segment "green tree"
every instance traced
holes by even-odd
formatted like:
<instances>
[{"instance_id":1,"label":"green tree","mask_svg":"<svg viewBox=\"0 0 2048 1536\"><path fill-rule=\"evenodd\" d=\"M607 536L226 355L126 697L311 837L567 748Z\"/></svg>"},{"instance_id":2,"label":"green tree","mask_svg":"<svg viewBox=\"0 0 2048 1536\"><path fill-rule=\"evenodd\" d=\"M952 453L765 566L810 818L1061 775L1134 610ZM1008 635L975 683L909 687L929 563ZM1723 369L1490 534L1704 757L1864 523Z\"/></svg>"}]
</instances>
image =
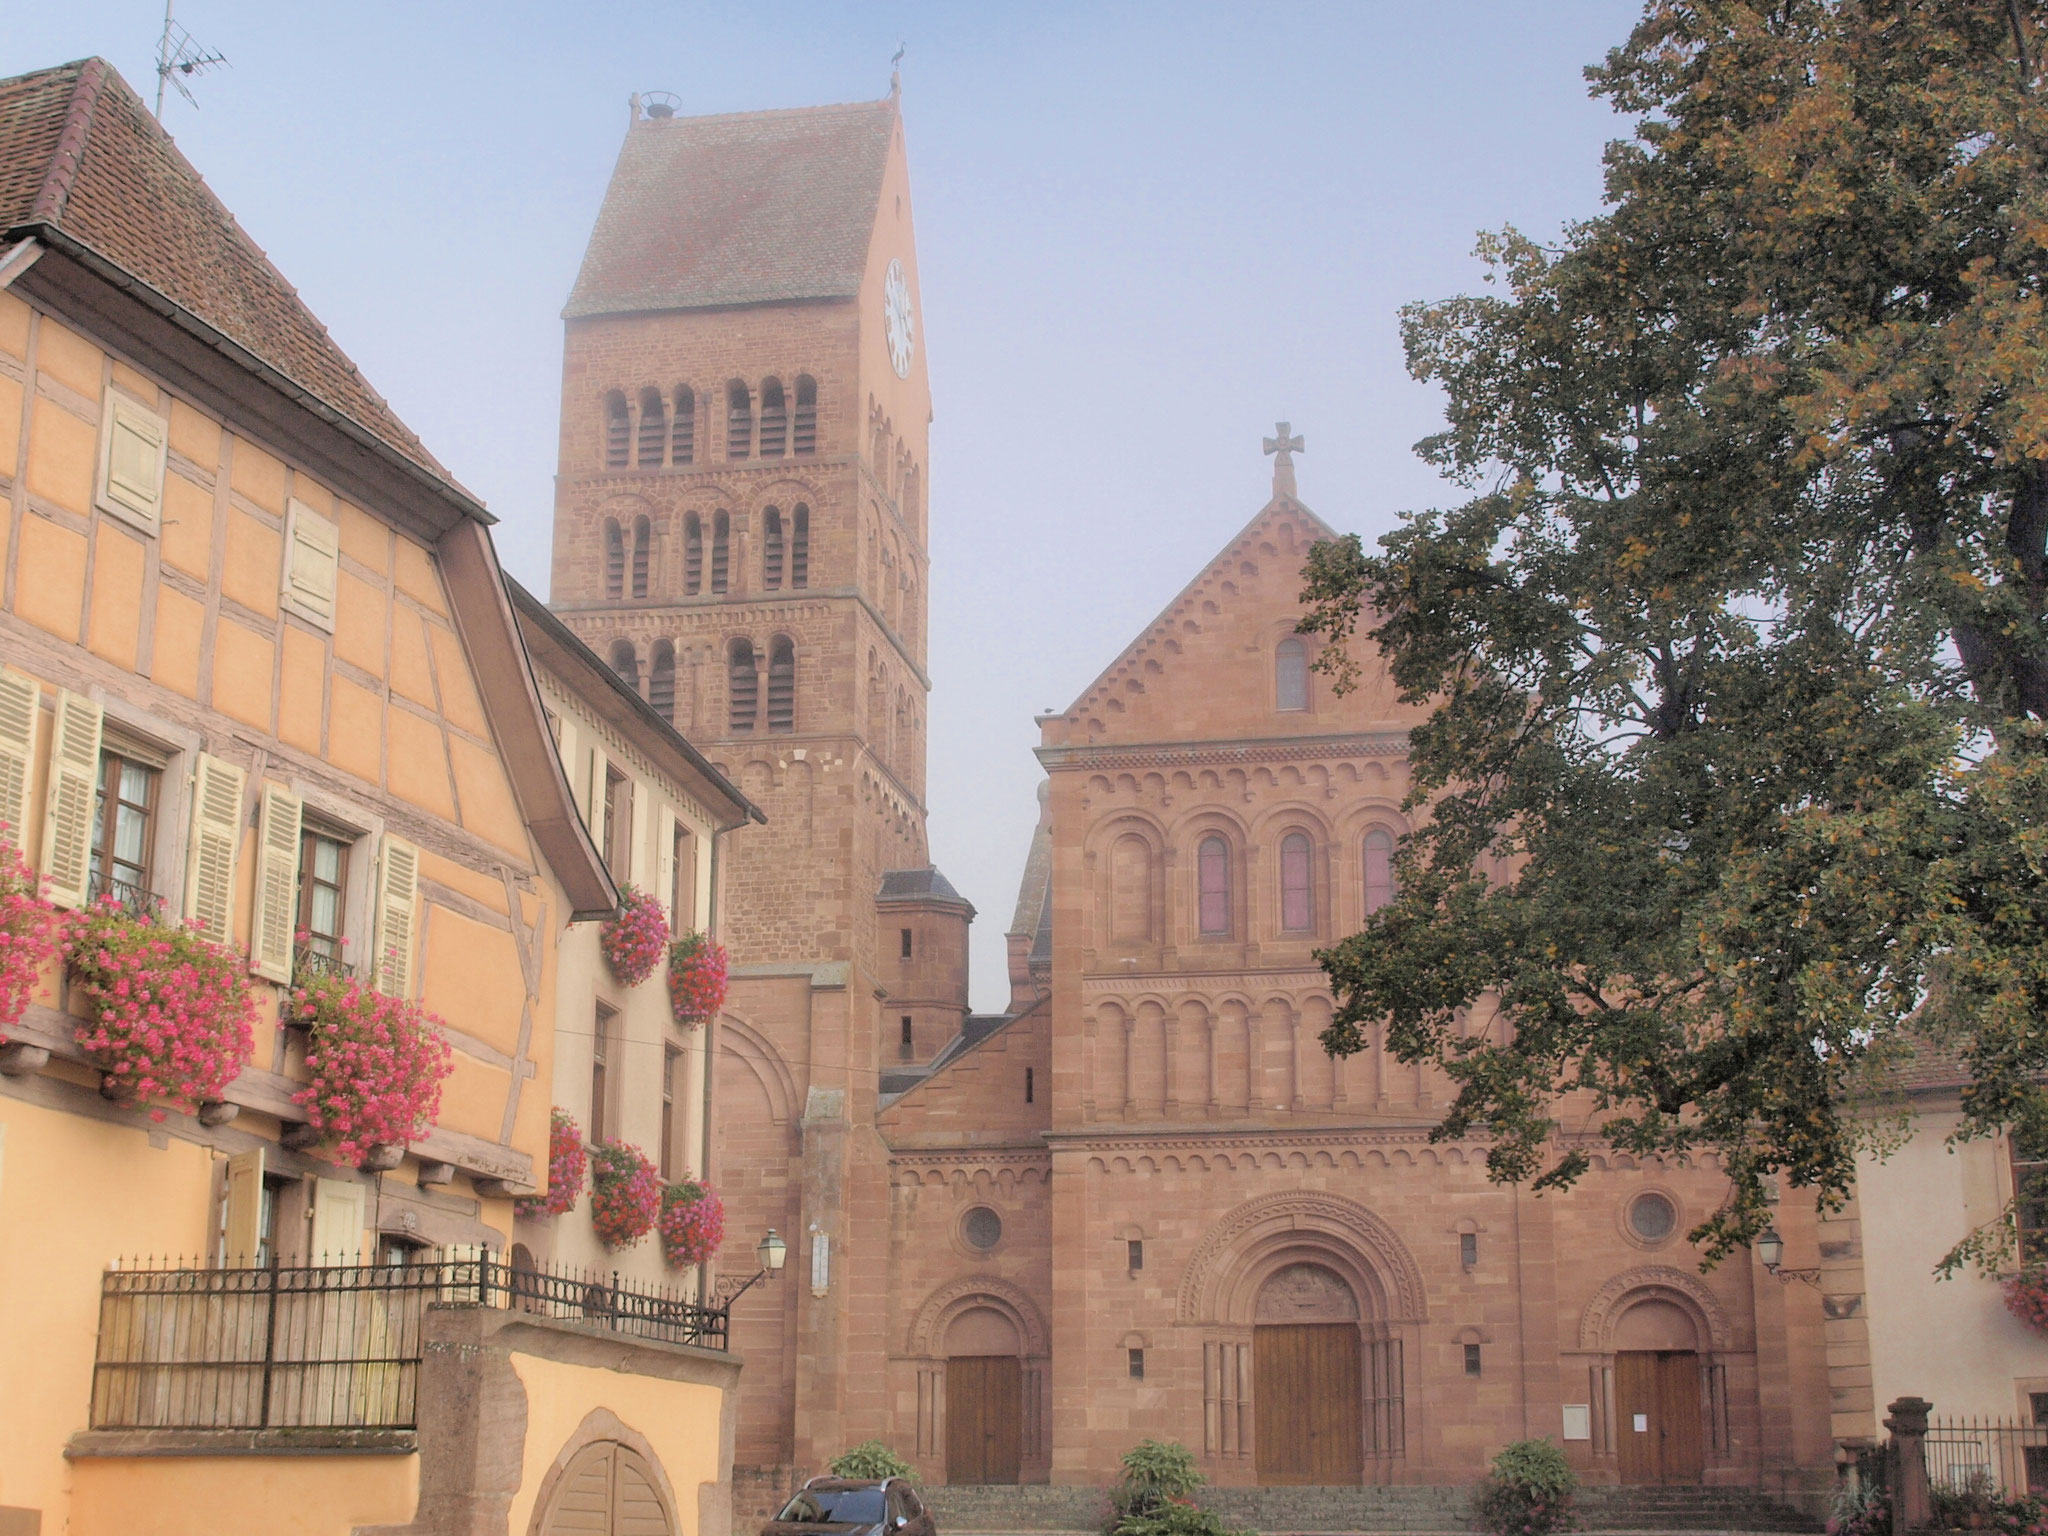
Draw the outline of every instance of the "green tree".
<instances>
[{"instance_id":1,"label":"green tree","mask_svg":"<svg viewBox=\"0 0 2048 1536\"><path fill-rule=\"evenodd\" d=\"M1351 537L1318 547L1306 572L1307 629L1330 640L1317 664L1347 686L1368 643L1380 647L1405 698L1433 707L1411 743L1420 828L1401 848L1399 897L1322 957L1340 1004L1324 1043L1350 1054L1380 1018L1399 1057L1441 1063L1458 1090L1436 1134L1486 1133L1493 1178L1569 1186L1599 1140L1636 1155L1717 1151L1733 1181L1729 1202L1694 1233L1717 1259L1765 1225L1764 1185L1779 1176L1839 1201L1885 1070L1919 1047L1967 1061L1966 1137L2012 1125L2043 1139L2048 966L2048 87L2038 71L2048 27L2041 0L1653 0L1627 41L1587 77L1636 127L1606 153L1606 210L1545 246L1509 228L1482 241L1494 292L1404 310L1410 371L1446 394L1447 427L1419 446L1471 499L1410 517L1372 553Z\"/></svg>"}]
</instances>

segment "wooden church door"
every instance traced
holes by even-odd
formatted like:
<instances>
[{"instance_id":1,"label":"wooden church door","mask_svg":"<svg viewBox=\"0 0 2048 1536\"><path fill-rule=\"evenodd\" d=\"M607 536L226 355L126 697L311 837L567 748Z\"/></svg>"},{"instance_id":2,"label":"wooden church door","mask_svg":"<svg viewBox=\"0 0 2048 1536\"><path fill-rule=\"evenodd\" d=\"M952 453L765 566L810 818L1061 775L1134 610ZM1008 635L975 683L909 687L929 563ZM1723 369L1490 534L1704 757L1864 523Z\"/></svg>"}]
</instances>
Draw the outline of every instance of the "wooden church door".
<instances>
[{"instance_id":1,"label":"wooden church door","mask_svg":"<svg viewBox=\"0 0 2048 1536\"><path fill-rule=\"evenodd\" d=\"M1256 1464L1261 1485L1357 1486L1363 1479L1361 1338L1357 1302L1346 1282L1335 1272L1317 1264L1295 1263L1280 1269L1260 1288L1253 1339L1253 1406Z\"/></svg>"},{"instance_id":2,"label":"wooden church door","mask_svg":"<svg viewBox=\"0 0 2048 1536\"><path fill-rule=\"evenodd\" d=\"M1699 1358L1695 1351L1619 1351L1615 1357L1615 1396L1620 1480L1626 1484L1694 1484L1702 1480L1704 1455Z\"/></svg>"},{"instance_id":3,"label":"wooden church door","mask_svg":"<svg viewBox=\"0 0 2048 1536\"><path fill-rule=\"evenodd\" d=\"M1022 1362L1014 1355L958 1356L948 1358L945 1381L946 1471L949 1484L1016 1484L1020 1478L1022 1438Z\"/></svg>"}]
</instances>

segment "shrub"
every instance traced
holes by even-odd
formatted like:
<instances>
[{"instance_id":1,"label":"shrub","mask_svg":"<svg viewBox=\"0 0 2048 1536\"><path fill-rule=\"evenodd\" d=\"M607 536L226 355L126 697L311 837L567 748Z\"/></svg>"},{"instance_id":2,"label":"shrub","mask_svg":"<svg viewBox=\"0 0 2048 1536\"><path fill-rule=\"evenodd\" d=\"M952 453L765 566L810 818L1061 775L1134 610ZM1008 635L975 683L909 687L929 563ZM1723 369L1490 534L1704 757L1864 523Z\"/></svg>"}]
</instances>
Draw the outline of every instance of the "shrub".
<instances>
[{"instance_id":1,"label":"shrub","mask_svg":"<svg viewBox=\"0 0 2048 1536\"><path fill-rule=\"evenodd\" d=\"M1826 1528L1827 1536L1891 1536L1892 1522L1889 1492L1882 1484L1864 1482L1843 1486L1836 1494Z\"/></svg>"},{"instance_id":2,"label":"shrub","mask_svg":"<svg viewBox=\"0 0 2048 1536\"><path fill-rule=\"evenodd\" d=\"M629 884L620 887L620 906L601 927L601 950L614 977L623 985L635 986L649 978L662 958L671 935L661 903L653 896Z\"/></svg>"},{"instance_id":3,"label":"shrub","mask_svg":"<svg viewBox=\"0 0 2048 1536\"><path fill-rule=\"evenodd\" d=\"M442 1084L452 1071L452 1052L437 1017L409 1000L387 996L359 978L308 973L290 992L289 1020L309 1029L308 1083L293 1095L328 1157L345 1165L363 1162L375 1146L402 1146L426 1134L439 1110Z\"/></svg>"},{"instance_id":4,"label":"shrub","mask_svg":"<svg viewBox=\"0 0 2048 1536\"><path fill-rule=\"evenodd\" d=\"M44 964L58 952L62 926L55 910L42 894L42 883L10 838L7 824L0 821L0 1027L16 1022L25 1010ZM0 1043L6 1043L5 1029L0 1029Z\"/></svg>"},{"instance_id":5,"label":"shrub","mask_svg":"<svg viewBox=\"0 0 2048 1536\"><path fill-rule=\"evenodd\" d=\"M910 1465L879 1440L869 1440L843 1451L828 1464L830 1472L836 1476L855 1479L878 1479L894 1477L914 1480L915 1475Z\"/></svg>"},{"instance_id":6,"label":"shrub","mask_svg":"<svg viewBox=\"0 0 2048 1536\"><path fill-rule=\"evenodd\" d=\"M717 1013L725 1001L728 985L727 955L724 949L700 931L682 935L670 948L668 984L673 1015L678 1022L687 1026L700 1024Z\"/></svg>"},{"instance_id":7,"label":"shrub","mask_svg":"<svg viewBox=\"0 0 2048 1536\"><path fill-rule=\"evenodd\" d=\"M2036 1330L2048 1332L2048 1269L2032 1267L2005 1278L2002 1287L2005 1303L2008 1309L2017 1319Z\"/></svg>"},{"instance_id":8,"label":"shrub","mask_svg":"<svg viewBox=\"0 0 2048 1536\"><path fill-rule=\"evenodd\" d=\"M660 1214L662 1187L656 1167L637 1147L618 1141L593 1142L589 1149L592 1183L591 1213L594 1232L607 1247L616 1249L635 1245L653 1229Z\"/></svg>"},{"instance_id":9,"label":"shrub","mask_svg":"<svg viewBox=\"0 0 2048 1536\"><path fill-rule=\"evenodd\" d=\"M253 1054L255 1009L241 956L186 929L132 918L114 899L107 898L68 922L63 945L72 981L88 1002L90 1018L77 1024L76 1036L117 1097L160 1099L189 1114L207 1100L218 1100ZM164 1109L151 1108L151 1119L164 1120Z\"/></svg>"},{"instance_id":10,"label":"shrub","mask_svg":"<svg viewBox=\"0 0 2048 1536\"><path fill-rule=\"evenodd\" d=\"M544 1195L517 1202L517 1214L531 1218L557 1217L573 1210L582 1190L587 1166L587 1154L580 1126L567 1111L555 1106L551 1113L549 1142L548 1187Z\"/></svg>"},{"instance_id":11,"label":"shrub","mask_svg":"<svg viewBox=\"0 0 2048 1536\"><path fill-rule=\"evenodd\" d=\"M1256 1536L1250 1532L1236 1532L1225 1526L1219 1515L1184 1496L1163 1496L1148 1514L1128 1514L1120 1518L1114 1528L1117 1536Z\"/></svg>"},{"instance_id":12,"label":"shrub","mask_svg":"<svg viewBox=\"0 0 2048 1536\"><path fill-rule=\"evenodd\" d=\"M1578 1482L1560 1446L1547 1439L1512 1441L1493 1458L1489 1475L1476 1494L1476 1512L1483 1527L1499 1536L1544 1536L1548 1532L1575 1529L1577 1522L1572 1498Z\"/></svg>"},{"instance_id":13,"label":"shrub","mask_svg":"<svg viewBox=\"0 0 2048 1536\"><path fill-rule=\"evenodd\" d=\"M1121 1475L1111 1491L1112 1514L1111 1536L1252 1536L1231 1531L1216 1513L1196 1504L1190 1495L1206 1481L1190 1451L1182 1444L1147 1439L1123 1455Z\"/></svg>"},{"instance_id":14,"label":"shrub","mask_svg":"<svg viewBox=\"0 0 2048 1536\"><path fill-rule=\"evenodd\" d=\"M724 1234L724 1213L721 1199L708 1185L688 1179L666 1185L662 1194L662 1211L657 1225L665 1263L680 1268L706 1262L715 1255Z\"/></svg>"}]
</instances>

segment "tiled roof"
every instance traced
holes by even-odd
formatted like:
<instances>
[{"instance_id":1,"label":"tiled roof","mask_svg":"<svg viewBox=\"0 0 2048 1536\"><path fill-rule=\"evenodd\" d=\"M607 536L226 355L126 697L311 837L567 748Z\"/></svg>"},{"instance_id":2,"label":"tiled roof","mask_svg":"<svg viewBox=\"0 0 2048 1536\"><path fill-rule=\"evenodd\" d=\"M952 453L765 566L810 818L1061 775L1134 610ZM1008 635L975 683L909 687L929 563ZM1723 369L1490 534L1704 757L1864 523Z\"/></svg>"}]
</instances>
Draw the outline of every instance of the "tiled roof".
<instances>
[{"instance_id":1,"label":"tiled roof","mask_svg":"<svg viewBox=\"0 0 2048 1536\"><path fill-rule=\"evenodd\" d=\"M855 296L862 278L897 111L893 97L878 102L691 118L647 118L633 124L622 148L565 314L574 317Z\"/></svg>"},{"instance_id":2,"label":"tiled roof","mask_svg":"<svg viewBox=\"0 0 2048 1536\"><path fill-rule=\"evenodd\" d=\"M473 502L374 390L171 141L116 69L96 57L0 81L0 226L10 241L45 230L66 237L216 331L321 403Z\"/></svg>"}]
</instances>

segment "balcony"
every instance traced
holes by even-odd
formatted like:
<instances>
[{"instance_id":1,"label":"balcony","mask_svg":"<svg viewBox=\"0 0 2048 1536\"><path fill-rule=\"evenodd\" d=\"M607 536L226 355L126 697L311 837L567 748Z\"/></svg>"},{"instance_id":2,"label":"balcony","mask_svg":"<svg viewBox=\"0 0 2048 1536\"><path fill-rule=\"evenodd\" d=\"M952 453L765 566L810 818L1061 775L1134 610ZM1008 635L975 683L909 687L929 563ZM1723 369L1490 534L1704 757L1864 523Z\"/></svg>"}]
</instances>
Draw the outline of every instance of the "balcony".
<instances>
[{"instance_id":1,"label":"balcony","mask_svg":"<svg viewBox=\"0 0 2048 1536\"><path fill-rule=\"evenodd\" d=\"M417 1429L428 1311L435 1308L485 1308L629 1337L640 1342L727 1350L728 1306L706 1307L673 1293L591 1273L514 1267L491 1255L456 1249L417 1264L278 1267L255 1269L110 1268L103 1277L90 1418L93 1431L403 1431Z\"/></svg>"},{"instance_id":2,"label":"balcony","mask_svg":"<svg viewBox=\"0 0 2048 1536\"><path fill-rule=\"evenodd\" d=\"M87 907L94 907L110 902L129 918L139 922L156 922L162 919L167 906L165 898L141 885L112 877L96 867L90 874L87 890Z\"/></svg>"},{"instance_id":3,"label":"balcony","mask_svg":"<svg viewBox=\"0 0 2048 1536\"><path fill-rule=\"evenodd\" d=\"M330 954L310 943L295 943L293 958L293 979L295 984L304 985L315 980L330 978L342 980L356 979L357 969L353 964L339 956Z\"/></svg>"}]
</instances>

